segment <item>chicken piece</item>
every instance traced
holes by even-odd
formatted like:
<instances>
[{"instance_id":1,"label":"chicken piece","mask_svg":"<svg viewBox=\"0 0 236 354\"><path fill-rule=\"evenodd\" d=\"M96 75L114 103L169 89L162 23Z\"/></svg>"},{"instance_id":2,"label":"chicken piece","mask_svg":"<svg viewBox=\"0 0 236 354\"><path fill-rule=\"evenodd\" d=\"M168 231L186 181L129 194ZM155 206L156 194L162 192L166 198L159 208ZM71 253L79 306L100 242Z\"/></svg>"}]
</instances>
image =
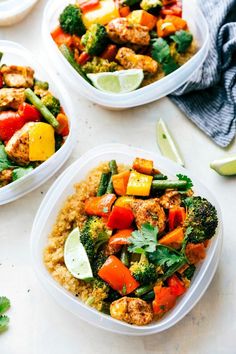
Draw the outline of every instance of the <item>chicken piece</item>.
<instances>
[{"instance_id":1,"label":"chicken piece","mask_svg":"<svg viewBox=\"0 0 236 354\"><path fill-rule=\"evenodd\" d=\"M141 299L137 298L123 297L113 302L110 306L110 313L113 318L132 324L140 326L146 325L153 321L153 313L151 305Z\"/></svg>"},{"instance_id":2,"label":"chicken piece","mask_svg":"<svg viewBox=\"0 0 236 354\"><path fill-rule=\"evenodd\" d=\"M116 56L116 60L126 69L143 69L143 71L148 72L154 74L157 72L158 67L158 63L150 57L146 55L135 54L135 53L132 49L124 47L123 47L118 50L118 52Z\"/></svg>"},{"instance_id":3,"label":"chicken piece","mask_svg":"<svg viewBox=\"0 0 236 354\"><path fill-rule=\"evenodd\" d=\"M181 202L181 197L178 191L174 190L168 190L170 191L166 191L164 195L160 197L159 201L162 207L166 209L169 209L174 206L180 206Z\"/></svg>"},{"instance_id":4,"label":"chicken piece","mask_svg":"<svg viewBox=\"0 0 236 354\"><path fill-rule=\"evenodd\" d=\"M146 46L149 45L150 39L149 31L148 27L139 25L140 24L130 24L128 20L125 18L116 18L108 23L107 27L106 27L109 38L114 42L118 44L129 43L137 44L142 46Z\"/></svg>"},{"instance_id":5,"label":"chicken piece","mask_svg":"<svg viewBox=\"0 0 236 354\"><path fill-rule=\"evenodd\" d=\"M11 169L7 169L0 172L0 187L2 187L8 184L12 181L12 171Z\"/></svg>"},{"instance_id":6,"label":"chicken piece","mask_svg":"<svg viewBox=\"0 0 236 354\"><path fill-rule=\"evenodd\" d=\"M30 123L26 123L21 129L14 133L14 134L8 142L5 148L6 152L10 158L18 164L22 166L28 165L30 161L29 158L29 131L30 127L34 125L36 123L31 122Z\"/></svg>"},{"instance_id":7,"label":"chicken piece","mask_svg":"<svg viewBox=\"0 0 236 354\"><path fill-rule=\"evenodd\" d=\"M0 89L0 110L3 109L3 110L8 109L12 109L17 110L21 104L25 101L24 89L7 88L4 88Z\"/></svg>"},{"instance_id":8,"label":"chicken piece","mask_svg":"<svg viewBox=\"0 0 236 354\"><path fill-rule=\"evenodd\" d=\"M140 229L143 224L148 223L152 225L153 226L157 226L160 234L161 233L165 230L166 216L164 210L160 204L158 198L152 198L154 199L140 200L135 200L132 204L132 209L135 217L135 221L137 225L138 229L139 227Z\"/></svg>"},{"instance_id":9,"label":"chicken piece","mask_svg":"<svg viewBox=\"0 0 236 354\"><path fill-rule=\"evenodd\" d=\"M5 65L1 68L1 72L3 75L3 79L5 83L8 87L23 88L32 87L34 83L34 79L33 78L34 74L34 70L29 67L15 66L14 65L10 66L5 66Z\"/></svg>"}]
</instances>

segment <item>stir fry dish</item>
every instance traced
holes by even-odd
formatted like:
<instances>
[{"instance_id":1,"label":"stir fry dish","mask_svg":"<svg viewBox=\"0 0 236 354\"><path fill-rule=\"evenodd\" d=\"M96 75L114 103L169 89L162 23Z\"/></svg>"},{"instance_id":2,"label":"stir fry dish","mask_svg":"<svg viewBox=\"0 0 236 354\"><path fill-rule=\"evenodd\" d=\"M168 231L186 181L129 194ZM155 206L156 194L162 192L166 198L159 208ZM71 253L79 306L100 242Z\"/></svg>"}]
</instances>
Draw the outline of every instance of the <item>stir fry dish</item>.
<instances>
[{"instance_id":1,"label":"stir fry dish","mask_svg":"<svg viewBox=\"0 0 236 354\"><path fill-rule=\"evenodd\" d=\"M134 325L143 326L159 319L174 307L179 298L187 292L197 266L204 260L210 240L215 234L218 223L216 208L205 198L194 195L192 180L185 175L177 174L175 178L169 178L154 167L153 161L137 157L131 167L117 164L115 160L103 163L89 173L86 180L75 186L75 193L68 198L60 212L44 253L45 265L56 281L88 305L108 314L115 319Z\"/></svg>"},{"instance_id":2,"label":"stir fry dish","mask_svg":"<svg viewBox=\"0 0 236 354\"><path fill-rule=\"evenodd\" d=\"M61 147L69 132L69 127L68 120L59 101L49 90L49 86L47 82L37 80L34 76L34 71L31 67L27 67L3 64L0 68L0 188L5 186L26 175L55 153ZM4 54L0 54L0 60Z\"/></svg>"},{"instance_id":3,"label":"stir fry dish","mask_svg":"<svg viewBox=\"0 0 236 354\"><path fill-rule=\"evenodd\" d=\"M101 90L115 92L127 92L156 81L176 70L193 56L196 51L196 45L190 32L186 21L182 17L182 3L178 0L79 0L75 3L67 5L59 17L59 26L50 34L62 53L78 73L85 79ZM120 80L120 87L117 87L116 77ZM131 70L138 70L135 77ZM130 78L124 82L124 77ZM129 84L131 80L133 85Z\"/></svg>"}]
</instances>

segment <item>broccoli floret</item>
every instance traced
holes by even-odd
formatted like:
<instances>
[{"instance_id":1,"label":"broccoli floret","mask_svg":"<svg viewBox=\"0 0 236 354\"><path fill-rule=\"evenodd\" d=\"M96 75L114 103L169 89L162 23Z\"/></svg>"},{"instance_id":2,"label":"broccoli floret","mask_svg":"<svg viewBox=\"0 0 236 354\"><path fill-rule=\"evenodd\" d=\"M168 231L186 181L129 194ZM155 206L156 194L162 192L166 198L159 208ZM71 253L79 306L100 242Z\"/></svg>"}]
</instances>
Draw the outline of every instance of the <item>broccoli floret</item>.
<instances>
[{"instance_id":1,"label":"broccoli floret","mask_svg":"<svg viewBox=\"0 0 236 354\"><path fill-rule=\"evenodd\" d=\"M142 9L151 13L155 13L155 14L159 12L163 4L162 5L162 1L158 0L142 0L140 4L140 6Z\"/></svg>"},{"instance_id":2,"label":"broccoli floret","mask_svg":"<svg viewBox=\"0 0 236 354\"><path fill-rule=\"evenodd\" d=\"M34 85L34 93L39 96L41 97L48 91L49 87L49 86L48 82L41 81L39 80L35 80Z\"/></svg>"},{"instance_id":3,"label":"broccoli floret","mask_svg":"<svg viewBox=\"0 0 236 354\"><path fill-rule=\"evenodd\" d=\"M80 239L87 253L89 259L91 263L94 261L96 254L98 250L104 243L108 241L110 234L105 224L102 220L101 218L93 216L93 217L88 218L88 219L85 223L85 224L81 233Z\"/></svg>"},{"instance_id":4,"label":"broccoli floret","mask_svg":"<svg viewBox=\"0 0 236 354\"><path fill-rule=\"evenodd\" d=\"M193 264L191 264L183 273L184 277L185 277L189 280L191 280L193 276L196 269L195 265Z\"/></svg>"},{"instance_id":5,"label":"broccoli floret","mask_svg":"<svg viewBox=\"0 0 236 354\"><path fill-rule=\"evenodd\" d=\"M86 73L91 73L110 72L116 71L120 68L119 65L115 62L110 62L106 59L101 58L97 57L93 57L92 61L90 61L83 65L83 71Z\"/></svg>"},{"instance_id":6,"label":"broccoli floret","mask_svg":"<svg viewBox=\"0 0 236 354\"><path fill-rule=\"evenodd\" d=\"M123 296L119 295L121 294L119 293L113 289L109 287L107 298L104 300L107 302L112 303L112 302L117 300Z\"/></svg>"},{"instance_id":7,"label":"broccoli floret","mask_svg":"<svg viewBox=\"0 0 236 354\"><path fill-rule=\"evenodd\" d=\"M85 47L85 51L89 54L93 56L99 55L104 49L108 41L108 37L107 35L106 28L102 25L98 24L94 24L90 26L90 27L83 36L81 42L82 40L82 43Z\"/></svg>"},{"instance_id":8,"label":"broccoli floret","mask_svg":"<svg viewBox=\"0 0 236 354\"><path fill-rule=\"evenodd\" d=\"M137 5L139 4L141 0L121 0L120 3L121 5L128 6L132 6Z\"/></svg>"},{"instance_id":9,"label":"broccoli floret","mask_svg":"<svg viewBox=\"0 0 236 354\"><path fill-rule=\"evenodd\" d=\"M215 233L218 223L217 213L216 209L209 201L204 198L198 197L190 197L186 198L184 202L187 208L187 216L184 223L184 229L185 227L188 242L196 243L200 243L213 237Z\"/></svg>"},{"instance_id":10,"label":"broccoli floret","mask_svg":"<svg viewBox=\"0 0 236 354\"><path fill-rule=\"evenodd\" d=\"M72 35L74 34L80 36L82 36L86 31L86 29L82 19L82 14L78 6L69 4L60 15L59 20L60 25L64 32L68 33Z\"/></svg>"},{"instance_id":11,"label":"broccoli floret","mask_svg":"<svg viewBox=\"0 0 236 354\"><path fill-rule=\"evenodd\" d=\"M93 273L96 276L98 272L107 259L108 258L107 254L106 256L103 250L101 250L95 258L95 259L92 265Z\"/></svg>"},{"instance_id":12,"label":"broccoli floret","mask_svg":"<svg viewBox=\"0 0 236 354\"><path fill-rule=\"evenodd\" d=\"M157 271L155 265L149 262L145 255L146 254L142 254L139 261L140 262L136 262L131 265L130 270L135 279L142 285L147 285L156 281L157 279Z\"/></svg>"},{"instance_id":13,"label":"broccoli floret","mask_svg":"<svg viewBox=\"0 0 236 354\"><path fill-rule=\"evenodd\" d=\"M61 108L60 101L50 93L48 92L46 95L41 98L42 103L46 106L51 113L56 117L60 112L60 106Z\"/></svg>"}]
</instances>

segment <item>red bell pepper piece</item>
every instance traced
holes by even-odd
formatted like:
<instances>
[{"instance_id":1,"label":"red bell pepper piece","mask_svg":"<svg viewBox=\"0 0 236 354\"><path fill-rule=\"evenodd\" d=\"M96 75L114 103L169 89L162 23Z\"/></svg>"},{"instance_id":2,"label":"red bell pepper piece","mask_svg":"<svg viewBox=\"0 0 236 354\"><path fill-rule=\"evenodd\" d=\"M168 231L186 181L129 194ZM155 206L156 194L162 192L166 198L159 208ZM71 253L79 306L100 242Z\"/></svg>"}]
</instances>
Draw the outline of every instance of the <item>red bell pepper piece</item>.
<instances>
[{"instance_id":1,"label":"red bell pepper piece","mask_svg":"<svg viewBox=\"0 0 236 354\"><path fill-rule=\"evenodd\" d=\"M8 141L13 135L16 131L20 129L24 126L25 122L24 118L20 116L17 112L11 111L2 111L4 112L0 112L0 140L4 141Z\"/></svg>"},{"instance_id":2,"label":"red bell pepper piece","mask_svg":"<svg viewBox=\"0 0 236 354\"><path fill-rule=\"evenodd\" d=\"M162 287L156 286L155 288L154 286L155 298L152 304L153 306L153 310L155 315L161 316L175 306L176 300L177 297L174 294L173 295L170 287Z\"/></svg>"},{"instance_id":3,"label":"red bell pepper piece","mask_svg":"<svg viewBox=\"0 0 236 354\"><path fill-rule=\"evenodd\" d=\"M30 104L24 102L24 103L21 104L18 109L18 113L25 121L26 122L34 121L35 122L40 121L41 117L41 113L33 106Z\"/></svg>"},{"instance_id":4,"label":"red bell pepper piece","mask_svg":"<svg viewBox=\"0 0 236 354\"><path fill-rule=\"evenodd\" d=\"M85 13L90 11L97 7L99 4L99 0L79 0L78 3L79 6L82 12Z\"/></svg>"},{"instance_id":5,"label":"red bell pepper piece","mask_svg":"<svg viewBox=\"0 0 236 354\"><path fill-rule=\"evenodd\" d=\"M117 206L114 206L109 216L107 226L112 229L125 229L130 228L131 225L134 219L134 217L133 212L129 209Z\"/></svg>"},{"instance_id":6,"label":"red bell pepper piece","mask_svg":"<svg viewBox=\"0 0 236 354\"><path fill-rule=\"evenodd\" d=\"M165 16L170 15L179 16L177 17L182 17L182 8L180 6L176 5L173 5L169 6L164 6L161 10L161 15Z\"/></svg>"},{"instance_id":7,"label":"red bell pepper piece","mask_svg":"<svg viewBox=\"0 0 236 354\"><path fill-rule=\"evenodd\" d=\"M0 71L0 90L2 88L4 84L3 77L2 73Z\"/></svg>"},{"instance_id":8,"label":"red bell pepper piece","mask_svg":"<svg viewBox=\"0 0 236 354\"><path fill-rule=\"evenodd\" d=\"M175 275L174 275L167 279L167 283L170 288L173 295L178 296L182 295L186 290L186 289L183 282Z\"/></svg>"},{"instance_id":9,"label":"red bell pepper piece","mask_svg":"<svg viewBox=\"0 0 236 354\"><path fill-rule=\"evenodd\" d=\"M178 226L182 226L186 217L185 208L183 207L173 207L169 209L169 230L172 230L178 227Z\"/></svg>"},{"instance_id":10,"label":"red bell pepper piece","mask_svg":"<svg viewBox=\"0 0 236 354\"><path fill-rule=\"evenodd\" d=\"M106 194L100 197L92 197L88 198L85 202L85 211L88 215L103 216L107 216L110 212L111 208L113 204L116 199L116 196L113 194Z\"/></svg>"},{"instance_id":11,"label":"red bell pepper piece","mask_svg":"<svg viewBox=\"0 0 236 354\"><path fill-rule=\"evenodd\" d=\"M56 130L58 134L62 135L63 137L68 135L69 133L69 125L67 116L63 113L59 113L56 118L59 124L59 128L56 129L58 130Z\"/></svg>"},{"instance_id":12,"label":"red bell pepper piece","mask_svg":"<svg viewBox=\"0 0 236 354\"><path fill-rule=\"evenodd\" d=\"M112 44L109 44L105 49L101 55L101 58L106 59L109 61L113 61L115 58L118 50L116 45Z\"/></svg>"},{"instance_id":13,"label":"red bell pepper piece","mask_svg":"<svg viewBox=\"0 0 236 354\"><path fill-rule=\"evenodd\" d=\"M140 285L132 275L130 271L116 256L112 255L111 256L110 255L104 264L103 264L98 273L99 277L109 284L113 289L117 291L122 295L127 295L133 292Z\"/></svg>"},{"instance_id":14,"label":"red bell pepper piece","mask_svg":"<svg viewBox=\"0 0 236 354\"><path fill-rule=\"evenodd\" d=\"M78 64L83 65L87 62L90 58L89 54L85 52L83 52L79 55L78 60Z\"/></svg>"},{"instance_id":15,"label":"red bell pepper piece","mask_svg":"<svg viewBox=\"0 0 236 354\"><path fill-rule=\"evenodd\" d=\"M54 31L51 32L51 35L55 43L59 46L63 44L65 44L70 47L72 44L73 40L71 35L64 32L61 27L57 27Z\"/></svg>"}]
</instances>

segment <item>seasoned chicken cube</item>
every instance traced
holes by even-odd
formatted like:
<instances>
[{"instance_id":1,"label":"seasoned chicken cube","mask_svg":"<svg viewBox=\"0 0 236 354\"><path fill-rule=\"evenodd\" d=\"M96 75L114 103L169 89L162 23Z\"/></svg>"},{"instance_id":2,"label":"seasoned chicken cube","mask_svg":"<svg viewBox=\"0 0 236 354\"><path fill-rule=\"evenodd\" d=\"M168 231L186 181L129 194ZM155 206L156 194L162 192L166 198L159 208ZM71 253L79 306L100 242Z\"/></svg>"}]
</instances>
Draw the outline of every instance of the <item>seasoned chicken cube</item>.
<instances>
[{"instance_id":1,"label":"seasoned chicken cube","mask_svg":"<svg viewBox=\"0 0 236 354\"><path fill-rule=\"evenodd\" d=\"M157 72L158 67L158 63L150 57L145 55L135 54L135 52L131 49L124 47L123 47L118 50L118 52L116 56L116 60L126 69L143 69L143 71L148 72L153 74Z\"/></svg>"},{"instance_id":2,"label":"seasoned chicken cube","mask_svg":"<svg viewBox=\"0 0 236 354\"><path fill-rule=\"evenodd\" d=\"M141 299L137 298L123 297L113 302L110 306L110 313L113 318L132 324L140 326L146 325L151 322L152 322L153 318L153 313L151 305Z\"/></svg>"},{"instance_id":3,"label":"seasoned chicken cube","mask_svg":"<svg viewBox=\"0 0 236 354\"><path fill-rule=\"evenodd\" d=\"M0 89L0 110L3 109L12 109L17 110L21 104L25 101L24 89L23 88L19 89L11 88L4 88Z\"/></svg>"},{"instance_id":4,"label":"seasoned chicken cube","mask_svg":"<svg viewBox=\"0 0 236 354\"><path fill-rule=\"evenodd\" d=\"M0 172L0 187L2 187L8 184L12 181L12 171L11 169L7 169Z\"/></svg>"},{"instance_id":5,"label":"seasoned chicken cube","mask_svg":"<svg viewBox=\"0 0 236 354\"><path fill-rule=\"evenodd\" d=\"M114 42L118 44L129 43L137 44L142 46L149 45L150 39L149 31L148 27L139 25L140 24L130 24L126 18L116 18L108 23L107 27L106 27L109 38Z\"/></svg>"},{"instance_id":6,"label":"seasoned chicken cube","mask_svg":"<svg viewBox=\"0 0 236 354\"><path fill-rule=\"evenodd\" d=\"M5 65L1 68L1 72L3 75L3 79L5 83L8 87L23 88L32 87L34 83L34 79L33 78L34 74L34 70L29 67L13 66L15 65L9 66L5 66Z\"/></svg>"},{"instance_id":7,"label":"seasoned chicken cube","mask_svg":"<svg viewBox=\"0 0 236 354\"><path fill-rule=\"evenodd\" d=\"M174 206L180 206L181 202L181 197L179 192L175 190L168 190L170 191L166 191L165 194L160 197L159 201L161 205L162 206L166 209L169 209Z\"/></svg>"},{"instance_id":8,"label":"seasoned chicken cube","mask_svg":"<svg viewBox=\"0 0 236 354\"><path fill-rule=\"evenodd\" d=\"M135 200L132 204L132 208L135 218L136 223L138 228L142 228L141 227L143 224L148 223L152 225L153 226L157 226L160 233L164 231L165 227L166 220L166 216L164 210L160 204L158 198L151 198L153 199L143 200Z\"/></svg>"},{"instance_id":9,"label":"seasoned chicken cube","mask_svg":"<svg viewBox=\"0 0 236 354\"><path fill-rule=\"evenodd\" d=\"M30 161L29 158L29 131L30 127L34 125L36 123L29 122L31 123L26 123L23 127L14 134L8 142L5 149L9 157L18 164L22 166L28 165Z\"/></svg>"}]
</instances>

